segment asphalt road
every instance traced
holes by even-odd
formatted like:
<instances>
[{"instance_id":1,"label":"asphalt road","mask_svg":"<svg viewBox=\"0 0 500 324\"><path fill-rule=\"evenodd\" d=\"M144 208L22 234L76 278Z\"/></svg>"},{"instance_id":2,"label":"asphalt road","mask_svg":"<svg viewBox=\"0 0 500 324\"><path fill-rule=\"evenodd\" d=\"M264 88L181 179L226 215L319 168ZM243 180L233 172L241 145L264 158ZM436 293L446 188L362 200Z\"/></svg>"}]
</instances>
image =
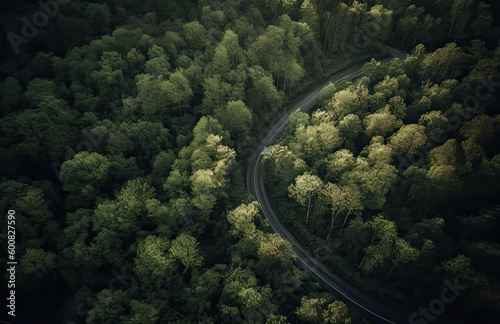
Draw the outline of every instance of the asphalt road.
<instances>
[{"instance_id":1,"label":"asphalt road","mask_svg":"<svg viewBox=\"0 0 500 324\"><path fill-rule=\"evenodd\" d=\"M372 321L383 323L401 323L408 322L408 317L398 313L398 310L389 309L330 271L307 250L299 242L287 229L281 222L273 208L264 185L263 174L262 153L278 139L288 124L289 116L297 110L305 110L313 105L316 98L323 88L330 83L337 84L343 81L356 79L360 75L363 64L359 64L334 75L322 85L314 87L290 106L268 127L268 131L248 161L247 176L247 188L255 197L259 203L262 212L275 232L292 244L294 253L297 257L296 262L328 291L347 304L354 307ZM405 58L405 53L393 48L385 46L393 57Z\"/></svg>"}]
</instances>

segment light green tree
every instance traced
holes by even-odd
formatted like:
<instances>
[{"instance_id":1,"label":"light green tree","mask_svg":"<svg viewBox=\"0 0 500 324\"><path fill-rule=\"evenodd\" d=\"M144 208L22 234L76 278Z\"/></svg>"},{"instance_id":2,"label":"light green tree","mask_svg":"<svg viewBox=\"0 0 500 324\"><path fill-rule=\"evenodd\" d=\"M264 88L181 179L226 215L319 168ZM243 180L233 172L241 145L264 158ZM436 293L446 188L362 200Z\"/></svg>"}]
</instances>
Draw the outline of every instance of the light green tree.
<instances>
[{"instance_id":1,"label":"light green tree","mask_svg":"<svg viewBox=\"0 0 500 324\"><path fill-rule=\"evenodd\" d=\"M352 186L340 186L331 183L327 183L322 190L321 195L322 200L331 208L330 225L326 238L327 242L329 240L336 220L341 221L343 216L345 220L346 220L353 213L362 210L363 206L361 202L361 196L358 190ZM341 230L341 232L346 222L344 221Z\"/></svg>"},{"instance_id":2,"label":"light green tree","mask_svg":"<svg viewBox=\"0 0 500 324\"><path fill-rule=\"evenodd\" d=\"M299 176L295 180L295 184L291 184L288 188L289 196L293 198L303 206L307 206L306 224L308 224L311 206L312 200L314 196L318 194L320 189L322 185L322 181L316 176L310 173L305 173Z\"/></svg>"},{"instance_id":3,"label":"light green tree","mask_svg":"<svg viewBox=\"0 0 500 324\"><path fill-rule=\"evenodd\" d=\"M44 277L51 271L55 269L57 265L56 256L53 252L47 251L43 249L35 248L29 248L26 252L20 259L21 268L20 266L21 273L31 278L40 279Z\"/></svg>"},{"instance_id":4,"label":"light green tree","mask_svg":"<svg viewBox=\"0 0 500 324\"><path fill-rule=\"evenodd\" d=\"M187 234L181 233L178 237L171 241L171 245L169 251L172 256L177 259L183 264L184 268L183 273L192 268L196 268L200 267L203 263L203 257L200 252L198 246L199 244L195 238Z\"/></svg>"}]
</instances>

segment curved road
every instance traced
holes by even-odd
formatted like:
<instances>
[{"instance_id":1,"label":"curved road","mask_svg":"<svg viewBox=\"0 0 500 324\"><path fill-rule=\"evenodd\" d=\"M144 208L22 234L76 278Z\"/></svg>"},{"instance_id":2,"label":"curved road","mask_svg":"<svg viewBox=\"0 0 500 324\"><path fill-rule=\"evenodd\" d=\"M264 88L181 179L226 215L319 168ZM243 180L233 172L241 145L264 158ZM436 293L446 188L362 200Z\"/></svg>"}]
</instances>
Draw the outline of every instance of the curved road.
<instances>
[{"instance_id":1,"label":"curved road","mask_svg":"<svg viewBox=\"0 0 500 324\"><path fill-rule=\"evenodd\" d=\"M279 120L271 124L266 135L248 161L247 178L247 188L255 197L260 205L262 212L275 232L292 244L297 263L327 290L348 304L354 307L368 318L376 322L385 323L402 323L409 320L396 311L389 309L367 296L349 283L331 272L322 264L307 250L297 240L280 221L271 204L264 185L263 176L262 154L269 146L273 145L275 141L282 133L288 124L290 115L298 110L306 109L312 106L321 90L330 83L337 84L346 80L352 80L360 75L363 64L358 64L333 76L323 84L315 87L299 100L288 107ZM393 48L386 46L393 57L405 58L405 53Z\"/></svg>"}]
</instances>

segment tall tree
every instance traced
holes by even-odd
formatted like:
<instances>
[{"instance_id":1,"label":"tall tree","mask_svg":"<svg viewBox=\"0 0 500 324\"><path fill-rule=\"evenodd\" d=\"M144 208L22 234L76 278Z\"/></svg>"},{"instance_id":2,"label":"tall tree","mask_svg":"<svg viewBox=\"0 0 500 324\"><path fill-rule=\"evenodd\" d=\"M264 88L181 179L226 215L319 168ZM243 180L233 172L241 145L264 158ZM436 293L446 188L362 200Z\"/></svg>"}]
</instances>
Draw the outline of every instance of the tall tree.
<instances>
[{"instance_id":1,"label":"tall tree","mask_svg":"<svg viewBox=\"0 0 500 324\"><path fill-rule=\"evenodd\" d=\"M302 206L307 206L306 224L308 224L311 206L313 196L319 193L322 183L321 179L314 175L309 173L304 174L299 176L295 179L295 184L291 184L288 189L289 195L293 198L297 200Z\"/></svg>"},{"instance_id":2,"label":"tall tree","mask_svg":"<svg viewBox=\"0 0 500 324\"><path fill-rule=\"evenodd\" d=\"M252 123L252 114L248 107L241 101L231 101L222 109L216 109L215 116L219 121L224 128L230 133L234 141L245 141L249 136Z\"/></svg>"},{"instance_id":3,"label":"tall tree","mask_svg":"<svg viewBox=\"0 0 500 324\"><path fill-rule=\"evenodd\" d=\"M427 139L424 132L425 131L423 126L412 124L402 126L394 135L389 138L389 144L393 150L394 157L401 159L402 163L408 158L411 153L425 144Z\"/></svg>"},{"instance_id":4,"label":"tall tree","mask_svg":"<svg viewBox=\"0 0 500 324\"><path fill-rule=\"evenodd\" d=\"M425 9L421 7L417 7L412 4L406 8L404 16L398 20L398 24L399 28L403 33L403 35L400 46L403 46L408 34L415 33L419 19L419 16L421 16L425 10Z\"/></svg>"},{"instance_id":5,"label":"tall tree","mask_svg":"<svg viewBox=\"0 0 500 324\"><path fill-rule=\"evenodd\" d=\"M450 28L448 34L448 40L452 34L456 37L463 33L469 22L473 13L475 5L475 0L453 0L450 12Z\"/></svg>"},{"instance_id":6,"label":"tall tree","mask_svg":"<svg viewBox=\"0 0 500 324\"><path fill-rule=\"evenodd\" d=\"M177 259L183 264L184 268L183 273L184 273L191 268L200 267L203 263L203 257L200 253L198 246L199 244L195 238L187 234L181 233L178 237L171 241L171 246L169 252L173 257Z\"/></svg>"},{"instance_id":7,"label":"tall tree","mask_svg":"<svg viewBox=\"0 0 500 324\"><path fill-rule=\"evenodd\" d=\"M363 207L361 203L361 196L358 190L352 186L339 186L328 182L324 187L321 195L326 204L330 206L331 212L329 229L326 238L327 242L330 238L332 229L334 228L334 223L337 218L341 219L342 215L346 219L354 212L361 210ZM345 221L342 227L345 225Z\"/></svg>"},{"instance_id":8,"label":"tall tree","mask_svg":"<svg viewBox=\"0 0 500 324\"><path fill-rule=\"evenodd\" d=\"M253 202L249 204L243 204L232 210L228 213L227 218L228 222L231 224L232 228L230 232L234 237L239 238L254 238L257 234L257 228L254 222L259 214L258 204L257 202Z\"/></svg>"},{"instance_id":9,"label":"tall tree","mask_svg":"<svg viewBox=\"0 0 500 324\"><path fill-rule=\"evenodd\" d=\"M433 52L426 55L421 65L422 71L422 76L434 81L440 82L446 79L450 79L458 77L460 75L463 66L466 61L466 56L460 47L458 47L456 43L447 43L444 48L440 48Z\"/></svg>"},{"instance_id":10,"label":"tall tree","mask_svg":"<svg viewBox=\"0 0 500 324\"><path fill-rule=\"evenodd\" d=\"M146 289L162 289L172 278L171 273L176 267L174 258L169 254L170 242L165 238L154 236L147 236L145 239L139 242L135 259L134 267L134 271L138 278L146 287Z\"/></svg>"}]
</instances>

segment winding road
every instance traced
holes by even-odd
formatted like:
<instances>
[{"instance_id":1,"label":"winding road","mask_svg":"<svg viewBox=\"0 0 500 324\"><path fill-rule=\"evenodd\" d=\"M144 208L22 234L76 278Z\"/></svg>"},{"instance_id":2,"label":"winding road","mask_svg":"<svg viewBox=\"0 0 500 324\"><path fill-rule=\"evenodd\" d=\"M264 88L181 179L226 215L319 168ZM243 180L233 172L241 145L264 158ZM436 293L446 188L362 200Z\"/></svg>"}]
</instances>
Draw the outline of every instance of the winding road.
<instances>
[{"instance_id":1,"label":"winding road","mask_svg":"<svg viewBox=\"0 0 500 324\"><path fill-rule=\"evenodd\" d=\"M247 190L254 195L260 205L262 212L275 232L292 244L293 252L296 256L296 262L328 291L332 293L347 304L355 308L372 321L383 323L400 323L407 322L408 318L398 313L397 310L389 309L330 271L307 250L282 224L273 208L264 186L263 175L262 155L280 136L288 124L290 115L299 110L310 108L314 103L321 90L330 83L337 84L344 81L354 79L360 75L363 64L360 63L333 76L323 84L312 88L309 92L287 108L281 117L270 125L266 134L248 161L247 176ZM385 46L394 58L405 58L405 53L394 48Z\"/></svg>"}]
</instances>

